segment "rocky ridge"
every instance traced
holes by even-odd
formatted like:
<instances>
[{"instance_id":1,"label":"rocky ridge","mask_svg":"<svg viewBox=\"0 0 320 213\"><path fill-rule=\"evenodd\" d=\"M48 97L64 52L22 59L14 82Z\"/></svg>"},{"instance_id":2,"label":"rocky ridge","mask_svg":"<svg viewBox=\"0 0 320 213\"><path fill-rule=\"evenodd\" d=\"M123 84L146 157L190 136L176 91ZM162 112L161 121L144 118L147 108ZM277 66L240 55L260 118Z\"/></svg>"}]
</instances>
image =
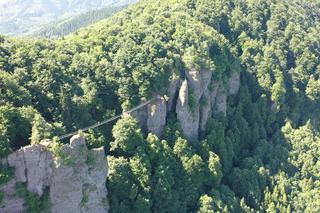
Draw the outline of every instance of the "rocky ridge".
<instances>
[{"instance_id":1,"label":"rocky ridge","mask_svg":"<svg viewBox=\"0 0 320 213\"><path fill-rule=\"evenodd\" d=\"M141 128L153 133L158 136L161 137L165 124L168 113L175 112L185 136L189 140L196 140L198 137L200 132L205 130L208 119L220 113L226 114L228 96L237 94L240 87L240 75L238 71L233 71L227 81L227 86L213 79L214 71L208 70L199 70L192 69L185 72L185 77L178 77L175 73L168 87L166 95L168 97L166 104L163 98L157 100L147 108L142 109L131 114L139 121Z\"/></svg>"}]
</instances>

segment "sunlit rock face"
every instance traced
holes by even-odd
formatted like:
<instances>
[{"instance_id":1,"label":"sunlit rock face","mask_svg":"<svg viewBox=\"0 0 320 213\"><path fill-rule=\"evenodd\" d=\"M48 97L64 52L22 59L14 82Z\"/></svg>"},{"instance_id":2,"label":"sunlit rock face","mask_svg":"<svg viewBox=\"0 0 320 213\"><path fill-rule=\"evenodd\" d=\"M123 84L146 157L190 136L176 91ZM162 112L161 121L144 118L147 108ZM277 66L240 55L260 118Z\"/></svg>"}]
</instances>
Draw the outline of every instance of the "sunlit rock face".
<instances>
[{"instance_id":1,"label":"sunlit rock face","mask_svg":"<svg viewBox=\"0 0 320 213\"><path fill-rule=\"evenodd\" d=\"M193 140L197 139L198 135L199 121L199 104L196 102L192 109L189 105L189 85L187 80L186 80L184 81L183 81L179 92L179 96L177 102L176 111L177 115L177 119L179 122L186 138L189 140Z\"/></svg>"},{"instance_id":2,"label":"sunlit rock face","mask_svg":"<svg viewBox=\"0 0 320 213\"><path fill-rule=\"evenodd\" d=\"M88 150L84 138L78 135L71 137L70 144L62 145L58 154L53 151L52 146L54 144L47 141L37 144L24 147L8 156L3 162L15 168L15 175L12 181L0 188L0 190L6 192L10 198L5 198L3 207L0 208L0 212L6 212L6 209L15 208L19 212L24 210L24 201L10 193L10 191L15 191L15 184L18 182L26 183L28 191L37 194L39 197L43 195L45 188L49 188L49 194L51 205L51 212L68 212L72 213L77 212L94 212L99 213L108 211L107 194L107 190L105 184L108 172L107 163L103 147L95 149ZM14 202L18 203L13 206Z\"/></svg>"},{"instance_id":3,"label":"sunlit rock face","mask_svg":"<svg viewBox=\"0 0 320 213\"><path fill-rule=\"evenodd\" d=\"M153 101L146 107L130 113L139 123L144 132L149 132L154 134L161 138L167 119L169 113L176 115L177 120L184 134L185 138L191 141L196 141L201 133L205 131L207 123L210 118L214 118L219 114L226 115L228 97L235 95L238 93L240 86L240 75L237 71L232 72L230 76L225 83L214 80L214 71L210 70L201 70L192 69L185 71L183 77L173 72L167 88L165 96L155 95L155 101Z\"/></svg>"},{"instance_id":4,"label":"sunlit rock face","mask_svg":"<svg viewBox=\"0 0 320 213\"><path fill-rule=\"evenodd\" d=\"M161 137L164 128L166 123L166 119L167 109L166 110L167 105L165 99L162 97L160 97L155 100L155 101L148 105L148 110L147 127L149 132L153 133L159 137Z\"/></svg>"}]
</instances>

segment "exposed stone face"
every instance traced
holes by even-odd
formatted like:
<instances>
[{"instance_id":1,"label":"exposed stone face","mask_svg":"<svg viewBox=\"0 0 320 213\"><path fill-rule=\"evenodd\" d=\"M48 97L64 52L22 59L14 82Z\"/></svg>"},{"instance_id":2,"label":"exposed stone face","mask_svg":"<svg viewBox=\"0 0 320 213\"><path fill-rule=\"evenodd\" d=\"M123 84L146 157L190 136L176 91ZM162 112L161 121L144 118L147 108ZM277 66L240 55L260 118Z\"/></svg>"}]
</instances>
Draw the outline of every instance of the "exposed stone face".
<instances>
[{"instance_id":1,"label":"exposed stone face","mask_svg":"<svg viewBox=\"0 0 320 213\"><path fill-rule=\"evenodd\" d=\"M148 112L147 107L143 107L141 108L136 111L131 112L130 115L138 121L139 125L142 130L146 130L147 128Z\"/></svg>"},{"instance_id":2,"label":"exposed stone face","mask_svg":"<svg viewBox=\"0 0 320 213\"><path fill-rule=\"evenodd\" d=\"M186 74L187 78L191 85L195 93L195 94L197 101L199 101L202 95L207 88L210 82L211 82L212 72L211 70L201 70L201 71L194 69L192 69L186 72Z\"/></svg>"},{"instance_id":3,"label":"exposed stone face","mask_svg":"<svg viewBox=\"0 0 320 213\"><path fill-rule=\"evenodd\" d=\"M15 167L16 171L13 185L15 186L16 182L26 182L28 190L41 196L45 187L49 187L50 192L51 212L64 212L68 213L81 212L108 212L108 206L106 202L107 192L105 185L107 174L107 164L103 148L88 150L83 137L77 135L72 137L70 144L61 146L61 151L64 157L55 156L50 150L50 144L46 143L35 144L23 148L15 152L8 156L7 161L10 166ZM0 188L0 190L8 190L8 185L6 189Z\"/></svg>"},{"instance_id":4,"label":"exposed stone face","mask_svg":"<svg viewBox=\"0 0 320 213\"><path fill-rule=\"evenodd\" d=\"M199 104L197 103L193 112L190 108L188 101L188 83L186 79L184 82L183 80L179 93L179 95L176 108L177 118L180 123L182 129L186 138L189 140L194 140L198 138L199 128Z\"/></svg>"},{"instance_id":5,"label":"exposed stone face","mask_svg":"<svg viewBox=\"0 0 320 213\"><path fill-rule=\"evenodd\" d=\"M17 196L16 195L16 186L17 180L15 179L13 179L4 185L0 186L0 191L2 191L3 192L5 196L0 206L0 212L7 213L19 213L26 212L25 201L21 198Z\"/></svg>"},{"instance_id":6,"label":"exposed stone face","mask_svg":"<svg viewBox=\"0 0 320 213\"><path fill-rule=\"evenodd\" d=\"M214 109L216 101L216 97L218 92L218 90L220 86L220 84L218 82L214 81L212 81L211 90L209 91L210 95L210 102L212 111L216 110Z\"/></svg>"},{"instance_id":7,"label":"exposed stone face","mask_svg":"<svg viewBox=\"0 0 320 213\"><path fill-rule=\"evenodd\" d=\"M224 89L223 85L220 85L218 89L215 101L215 104L214 113L217 114L221 113L226 114L227 102L227 96Z\"/></svg>"},{"instance_id":8,"label":"exposed stone face","mask_svg":"<svg viewBox=\"0 0 320 213\"><path fill-rule=\"evenodd\" d=\"M172 112L174 109L175 100L174 100L179 86L180 84L180 79L176 76L174 75L173 79L170 81L169 86L167 92L167 94L169 98L167 105L167 112Z\"/></svg>"},{"instance_id":9,"label":"exposed stone face","mask_svg":"<svg viewBox=\"0 0 320 213\"><path fill-rule=\"evenodd\" d=\"M19 182L26 182L26 174L25 176L26 171L24 170L26 170L24 158L24 151L25 150L21 149L17 151L8 156L7 161L9 165L15 168L15 179Z\"/></svg>"},{"instance_id":10,"label":"exposed stone face","mask_svg":"<svg viewBox=\"0 0 320 213\"><path fill-rule=\"evenodd\" d=\"M162 133L166 123L166 116L167 112L166 107L166 102L164 98L162 96L161 98L157 98L154 102L148 105L148 114L147 125L148 131L153 133L159 137L161 137Z\"/></svg>"},{"instance_id":11,"label":"exposed stone face","mask_svg":"<svg viewBox=\"0 0 320 213\"><path fill-rule=\"evenodd\" d=\"M210 94L208 90L206 90L203 95L200 107L200 129L201 131L205 131L206 126L208 119L211 115L212 113L211 102L211 98Z\"/></svg>"},{"instance_id":12,"label":"exposed stone face","mask_svg":"<svg viewBox=\"0 0 320 213\"><path fill-rule=\"evenodd\" d=\"M24 160L26 168L27 188L29 191L39 195L40 196L42 196L44 187L49 186L49 180L52 174L52 154L45 149L42 145L38 144L37 145L33 145L25 147L24 150Z\"/></svg>"},{"instance_id":13,"label":"exposed stone face","mask_svg":"<svg viewBox=\"0 0 320 213\"><path fill-rule=\"evenodd\" d=\"M233 72L230 77L229 80L229 93L230 95L234 95L238 93L240 86L240 74L237 72Z\"/></svg>"}]
</instances>

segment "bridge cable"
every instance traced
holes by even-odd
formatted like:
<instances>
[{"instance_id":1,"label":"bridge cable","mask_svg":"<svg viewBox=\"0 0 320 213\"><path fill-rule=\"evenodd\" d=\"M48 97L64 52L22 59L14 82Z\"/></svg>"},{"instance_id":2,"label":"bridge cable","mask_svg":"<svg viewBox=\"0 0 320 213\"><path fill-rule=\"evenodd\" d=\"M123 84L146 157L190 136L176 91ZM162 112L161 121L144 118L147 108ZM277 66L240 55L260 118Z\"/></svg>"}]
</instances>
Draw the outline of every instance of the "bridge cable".
<instances>
[{"instance_id":1,"label":"bridge cable","mask_svg":"<svg viewBox=\"0 0 320 213\"><path fill-rule=\"evenodd\" d=\"M94 124L84 128L76 130L76 131L68 133L68 134L63 135L59 137L57 137L61 140L70 137L79 133L79 131L80 131L84 132L89 130L100 126L106 124L119 118L124 115L131 113L149 104L157 98L153 98L149 100L140 104L133 108L120 114L108 119L104 121L98 122Z\"/></svg>"}]
</instances>

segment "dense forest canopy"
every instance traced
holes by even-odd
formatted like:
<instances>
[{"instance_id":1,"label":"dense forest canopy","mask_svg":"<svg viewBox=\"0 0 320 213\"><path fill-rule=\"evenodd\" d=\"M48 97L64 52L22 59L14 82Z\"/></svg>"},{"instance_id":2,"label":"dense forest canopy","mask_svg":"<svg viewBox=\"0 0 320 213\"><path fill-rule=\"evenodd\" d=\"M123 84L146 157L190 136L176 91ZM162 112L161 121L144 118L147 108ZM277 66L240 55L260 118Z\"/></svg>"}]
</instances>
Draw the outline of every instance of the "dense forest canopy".
<instances>
[{"instance_id":1,"label":"dense forest canopy","mask_svg":"<svg viewBox=\"0 0 320 213\"><path fill-rule=\"evenodd\" d=\"M109 176L107 182L111 212L320 212L320 116L320 5L319 1L254 0L143 0L135 5L103 21L56 41L0 37L0 155L4 156L21 146L83 127L112 116L150 98L155 93L165 94L168 83L173 75L191 67L213 70L216 81L225 82L230 74L230 70L241 70L241 87L238 94L228 98L227 114L215 117L208 122L206 129L197 142L186 141L174 113L168 117L163 139L140 129L136 120L130 117L123 118L115 123L88 132L87 138L91 147L106 146L109 165Z\"/></svg>"}]
</instances>

